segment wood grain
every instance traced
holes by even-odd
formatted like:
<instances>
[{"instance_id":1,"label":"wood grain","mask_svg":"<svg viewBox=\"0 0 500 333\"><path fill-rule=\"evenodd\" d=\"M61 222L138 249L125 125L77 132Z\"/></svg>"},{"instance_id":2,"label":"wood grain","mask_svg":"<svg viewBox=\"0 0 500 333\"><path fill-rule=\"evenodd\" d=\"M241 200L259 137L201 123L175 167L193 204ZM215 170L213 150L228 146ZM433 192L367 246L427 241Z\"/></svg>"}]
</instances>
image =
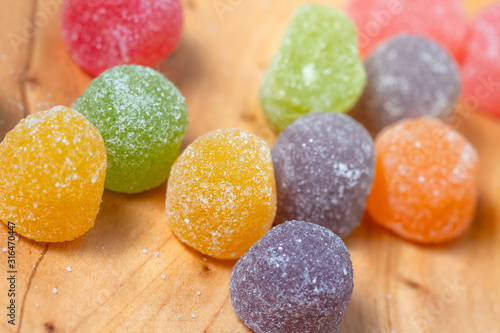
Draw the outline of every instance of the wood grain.
<instances>
[{"instance_id":1,"label":"wood grain","mask_svg":"<svg viewBox=\"0 0 500 333\"><path fill-rule=\"evenodd\" d=\"M7 325L5 314L1 313L0 332L249 332L233 312L228 293L229 276L234 262L206 258L180 243L168 229L164 212L165 184L156 189L140 195L124 195L106 191L95 227L76 241L57 244L36 243L21 237L17 243L17 326ZM470 230L458 240L441 246L423 247L406 242L375 226L366 218L361 228L345 240L353 259L355 273L355 290L343 324L342 333L377 332L500 332L500 195L498 142L500 138L500 122L475 113L462 112L457 128L478 148L481 160L480 199L476 218ZM184 37L177 52L158 67L178 86L187 99L191 122L184 144L211 130L236 126L252 130L272 144L275 139L261 112L256 93L261 76L277 48L291 14L304 0L185 0L186 20ZM24 116L59 104L70 105L91 81L72 61L65 49L60 34L59 6L62 0L0 1L0 139ZM6 278L0 278L0 305L8 304ZM468 0L470 13L491 2ZM0 247L6 246L6 226L1 225ZM7 270L7 253L0 252L0 266ZM317 1L340 8L343 1Z\"/></svg>"}]
</instances>

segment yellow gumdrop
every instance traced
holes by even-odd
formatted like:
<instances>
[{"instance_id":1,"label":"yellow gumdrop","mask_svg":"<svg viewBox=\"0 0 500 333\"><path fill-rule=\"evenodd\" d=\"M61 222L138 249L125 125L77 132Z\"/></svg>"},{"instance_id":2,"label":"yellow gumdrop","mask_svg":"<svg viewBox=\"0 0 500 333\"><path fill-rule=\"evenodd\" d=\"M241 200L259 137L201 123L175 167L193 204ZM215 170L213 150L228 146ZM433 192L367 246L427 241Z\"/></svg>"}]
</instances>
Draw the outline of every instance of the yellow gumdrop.
<instances>
[{"instance_id":1,"label":"yellow gumdrop","mask_svg":"<svg viewBox=\"0 0 500 333\"><path fill-rule=\"evenodd\" d=\"M263 140L250 132L238 129L212 131L199 138L188 146L172 167L167 189L166 209L169 224L175 235L186 244L205 254L222 259L239 258L271 228L276 212L276 190L274 172L269 148Z\"/></svg>"},{"instance_id":2,"label":"yellow gumdrop","mask_svg":"<svg viewBox=\"0 0 500 333\"><path fill-rule=\"evenodd\" d=\"M59 106L46 111L31 115L24 119L11 131L6 136L0 144L0 218L4 223L15 222L15 231L26 237L37 241L56 242L71 240L82 235L92 227L98 212L103 193L106 170L106 152L102 137L94 126L75 110L65 107Z\"/></svg>"}]
</instances>

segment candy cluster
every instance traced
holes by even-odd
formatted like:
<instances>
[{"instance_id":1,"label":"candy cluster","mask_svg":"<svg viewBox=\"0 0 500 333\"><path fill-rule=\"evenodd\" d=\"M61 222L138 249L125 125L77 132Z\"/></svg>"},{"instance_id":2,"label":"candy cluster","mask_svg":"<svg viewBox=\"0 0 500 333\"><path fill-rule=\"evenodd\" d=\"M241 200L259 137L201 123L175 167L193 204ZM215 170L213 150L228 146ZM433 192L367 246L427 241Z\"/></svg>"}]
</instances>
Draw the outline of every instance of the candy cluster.
<instances>
[{"instance_id":1,"label":"candy cluster","mask_svg":"<svg viewBox=\"0 0 500 333\"><path fill-rule=\"evenodd\" d=\"M98 212L104 188L117 192L139 193L156 187L168 179L166 199L166 221L179 240L202 253L221 259L238 259L230 280L230 297L236 313L255 332L338 332L353 289L353 267L343 239L357 229L366 210L373 221L407 240L424 244L440 243L459 237L473 220L477 198L478 153L467 139L446 123L454 113L461 95L470 106L498 116L500 110L500 41L500 4L483 11L468 28L464 10L459 0L369 0L350 0L345 13L320 5L306 5L298 9L291 20L282 43L263 78L259 92L261 106L271 126L281 133L271 150L263 139L248 131L237 129L215 130L195 140L178 156L189 119L185 99L173 83L152 67L178 47L182 28L182 8L178 0L118 1L67 1L63 8L62 33L74 61L92 75L98 75L71 108L61 106L25 118L0 142L0 220L16 223L19 234L36 241L57 242L78 238L91 228Z\"/></svg>"}]
</instances>

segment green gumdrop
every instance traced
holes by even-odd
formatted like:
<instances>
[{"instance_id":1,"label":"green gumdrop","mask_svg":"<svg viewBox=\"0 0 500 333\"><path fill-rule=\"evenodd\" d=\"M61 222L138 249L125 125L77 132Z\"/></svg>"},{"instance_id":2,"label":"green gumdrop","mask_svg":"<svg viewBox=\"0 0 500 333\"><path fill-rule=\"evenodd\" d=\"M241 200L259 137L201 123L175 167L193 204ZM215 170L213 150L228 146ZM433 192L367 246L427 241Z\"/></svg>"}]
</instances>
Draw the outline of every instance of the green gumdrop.
<instances>
[{"instance_id":1,"label":"green gumdrop","mask_svg":"<svg viewBox=\"0 0 500 333\"><path fill-rule=\"evenodd\" d=\"M294 15L285 34L282 44L265 75L259 93L262 107L270 123L276 130L281 131L298 118L310 112L346 112L358 101L366 82L366 74L358 52L356 31L353 22L343 13L325 6L311 4L300 7Z\"/></svg>"},{"instance_id":2,"label":"green gumdrop","mask_svg":"<svg viewBox=\"0 0 500 333\"><path fill-rule=\"evenodd\" d=\"M133 65L124 65L109 69L93 80L81 97L72 106L91 122L99 131L104 139L108 160L108 166L105 183L105 187L115 192L136 193L156 187L167 179L172 165L179 152L182 140L188 126L188 115L184 97L172 83L160 73L150 68Z\"/></svg>"}]
</instances>

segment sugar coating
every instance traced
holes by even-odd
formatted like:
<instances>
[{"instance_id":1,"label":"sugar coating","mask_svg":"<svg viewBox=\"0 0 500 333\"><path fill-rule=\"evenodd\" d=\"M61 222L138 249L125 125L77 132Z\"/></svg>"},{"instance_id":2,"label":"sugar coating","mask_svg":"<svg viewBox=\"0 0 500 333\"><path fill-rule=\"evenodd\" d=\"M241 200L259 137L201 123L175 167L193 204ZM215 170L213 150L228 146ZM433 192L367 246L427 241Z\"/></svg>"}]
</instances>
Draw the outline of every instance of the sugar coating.
<instances>
[{"instance_id":1,"label":"sugar coating","mask_svg":"<svg viewBox=\"0 0 500 333\"><path fill-rule=\"evenodd\" d=\"M363 93L352 113L359 120L373 133L377 133L389 124L408 118L415 118L425 116L431 116L445 120L449 117L460 95L461 87L461 80L458 66L452 57L438 44L426 38L412 35L401 34L380 44L366 60L365 65L368 77L367 84Z\"/></svg>"},{"instance_id":2,"label":"sugar coating","mask_svg":"<svg viewBox=\"0 0 500 333\"><path fill-rule=\"evenodd\" d=\"M263 79L259 93L262 107L272 126L279 131L301 116L313 111L344 112L351 108L361 94L366 78L362 63L358 56L355 28L351 20L341 12L324 6L309 4L299 8L294 15L287 30L279 50L272 61Z\"/></svg>"},{"instance_id":3,"label":"sugar coating","mask_svg":"<svg viewBox=\"0 0 500 333\"><path fill-rule=\"evenodd\" d=\"M143 0L139 1L121 0L65 0L62 9L62 33L67 47L76 63L93 76L97 76L105 70L121 64L135 64L149 66L155 66L164 58L176 49L181 37L183 21L183 15L182 6L179 0Z\"/></svg>"},{"instance_id":4,"label":"sugar coating","mask_svg":"<svg viewBox=\"0 0 500 333\"><path fill-rule=\"evenodd\" d=\"M133 65L124 65L108 70L93 80L86 90L73 106L98 128L104 140L108 156L108 171L105 184L106 188L117 192L132 193L141 192L158 186L167 179L171 166L178 154L188 123L187 107L184 98L174 85L160 73L150 68Z\"/></svg>"},{"instance_id":5,"label":"sugar coating","mask_svg":"<svg viewBox=\"0 0 500 333\"><path fill-rule=\"evenodd\" d=\"M258 333L298 333L307 332L311 333L338 332L353 291L353 270L349 252L340 238L331 231L321 226L311 223L299 221L290 221L273 228L243 255L233 268L230 280L230 295L233 308L240 319L244 321L245 325Z\"/></svg>"},{"instance_id":6,"label":"sugar coating","mask_svg":"<svg viewBox=\"0 0 500 333\"><path fill-rule=\"evenodd\" d=\"M496 116L500 116L500 4L496 4L481 12L470 26L469 37L467 43L466 55L462 72L464 83L464 101L469 106L480 109Z\"/></svg>"},{"instance_id":7,"label":"sugar coating","mask_svg":"<svg viewBox=\"0 0 500 333\"><path fill-rule=\"evenodd\" d=\"M274 164L277 188L278 204L276 220L277 224L293 219L309 221L326 227L342 237L347 236L359 225L366 207L366 202L373 183L375 168L375 150L373 140L365 129L349 116L343 114L325 113L312 113L297 120L281 133L271 152Z\"/></svg>"},{"instance_id":8,"label":"sugar coating","mask_svg":"<svg viewBox=\"0 0 500 333\"><path fill-rule=\"evenodd\" d=\"M223 259L238 258L270 229L276 213L276 190L274 174L270 151L267 145L262 139L247 131L238 129L225 129L211 132L199 138L189 145L173 165L167 188L166 209L168 222L172 231L183 242L204 254Z\"/></svg>"},{"instance_id":9,"label":"sugar coating","mask_svg":"<svg viewBox=\"0 0 500 333\"><path fill-rule=\"evenodd\" d=\"M458 237L470 225L475 212L478 189L477 179L478 167L478 156L476 150L463 136L441 121L433 118L419 118L396 123L383 131L376 140L377 160L374 186L367 205L368 211L376 222L406 239L420 243L439 243Z\"/></svg>"},{"instance_id":10,"label":"sugar coating","mask_svg":"<svg viewBox=\"0 0 500 333\"><path fill-rule=\"evenodd\" d=\"M16 223L15 231L23 236L37 241L50 242L68 241L81 236L91 228L98 212L104 188L106 169L106 153L103 140L95 127L76 111L66 107L60 106L31 115L21 121L5 138L0 144L0 218L4 223L11 222Z\"/></svg>"},{"instance_id":11,"label":"sugar coating","mask_svg":"<svg viewBox=\"0 0 500 333\"><path fill-rule=\"evenodd\" d=\"M463 2L458 0L348 0L345 10L354 21L358 30L360 53L365 56L370 53L378 43L392 36L402 33L416 34L430 38L436 41L451 53L459 61L463 56L463 46L467 33L467 18Z\"/></svg>"}]
</instances>

